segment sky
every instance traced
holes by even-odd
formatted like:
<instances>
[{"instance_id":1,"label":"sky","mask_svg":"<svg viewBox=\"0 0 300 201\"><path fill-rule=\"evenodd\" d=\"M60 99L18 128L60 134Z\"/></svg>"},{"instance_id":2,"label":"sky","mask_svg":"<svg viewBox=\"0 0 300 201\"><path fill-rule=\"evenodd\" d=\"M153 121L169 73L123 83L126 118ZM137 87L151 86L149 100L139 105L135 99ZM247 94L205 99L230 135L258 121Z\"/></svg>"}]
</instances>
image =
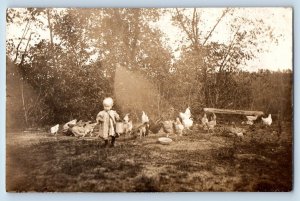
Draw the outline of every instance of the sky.
<instances>
[{"instance_id":1,"label":"sky","mask_svg":"<svg viewBox=\"0 0 300 201\"><path fill-rule=\"evenodd\" d=\"M270 43L264 45L260 44L265 51L260 53L255 54L255 58L247 62L248 65L242 66L243 70L251 71L255 71L259 69L279 70L292 69L293 65L292 59L293 55L292 48L293 44L292 31L292 8L274 8L246 8L236 9L233 16L245 17L249 19L263 19L266 26L270 26L274 31L274 35L281 36L278 39L278 44ZM180 44L177 39L186 35L171 23L171 17L170 15L163 18L158 25L169 40L167 43L174 51ZM220 16L224 8L201 8L202 14L200 18L204 19L200 26L205 36L214 25ZM232 22L229 16L220 22L210 40L216 42L227 43L233 35L229 29L227 24ZM180 52L174 52L175 58L180 58ZM247 30L247 23L241 26ZM192 13L193 8L186 12Z\"/></svg>"},{"instance_id":2,"label":"sky","mask_svg":"<svg viewBox=\"0 0 300 201\"><path fill-rule=\"evenodd\" d=\"M254 58L241 67L244 70L251 71L255 71L259 69L280 70L289 69L293 69L293 56L292 47L293 43L292 32L292 8L286 8L274 7L272 8L245 8L235 9L234 14L235 17L243 17L254 20L259 19L263 19L266 26L270 26L274 31L274 36L279 36L277 45L274 43L260 44L265 51L264 52L256 53ZM182 31L172 24L171 18L171 14L166 14L154 25L161 30L165 36L166 45L170 47L176 60L180 58L180 51L175 51L182 45L181 38L186 36ZM209 32L225 8L198 8L199 12L201 12L200 20L200 27L204 37ZM228 24L232 23L232 17L228 16L223 19L217 27L212 36L209 42L213 42L228 43L232 36L232 32L229 28ZM26 24L22 25L12 25L7 27L7 39L13 38L14 39L20 37ZM49 33L37 28L33 24L31 27L31 31L35 32L34 36L36 40L45 39L49 40ZM190 15L193 9L186 9L185 14ZM242 28L246 30L250 27L246 24L242 24ZM41 39L37 39L37 35L41 35ZM45 26L47 24L45 20Z\"/></svg>"}]
</instances>

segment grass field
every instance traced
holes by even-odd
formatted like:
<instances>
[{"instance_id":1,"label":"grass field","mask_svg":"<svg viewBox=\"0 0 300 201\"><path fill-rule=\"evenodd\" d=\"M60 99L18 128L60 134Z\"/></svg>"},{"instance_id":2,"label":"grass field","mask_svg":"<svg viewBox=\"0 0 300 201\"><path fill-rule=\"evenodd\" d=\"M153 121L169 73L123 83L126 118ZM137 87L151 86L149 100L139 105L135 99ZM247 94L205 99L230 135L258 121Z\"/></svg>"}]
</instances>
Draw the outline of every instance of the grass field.
<instances>
[{"instance_id":1,"label":"grass field","mask_svg":"<svg viewBox=\"0 0 300 201\"><path fill-rule=\"evenodd\" d=\"M118 138L116 148L101 148L102 140L95 138L80 139L59 135L55 137L45 133L27 133L21 132L7 133L7 191L25 192L30 191L47 191L51 192L58 191L67 192L71 191L88 192L127 192L212 191L288 191L292 190L292 137L291 124L285 122L281 136L277 136L274 128L264 128L258 125L251 129L241 138L235 137L225 132L220 128L213 134L209 134L205 131L196 130L178 139L169 145L162 145L156 142L159 136L166 136L162 133L156 135L152 134L142 139L129 139L122 137Z\"/></svg>"}]
</instances>

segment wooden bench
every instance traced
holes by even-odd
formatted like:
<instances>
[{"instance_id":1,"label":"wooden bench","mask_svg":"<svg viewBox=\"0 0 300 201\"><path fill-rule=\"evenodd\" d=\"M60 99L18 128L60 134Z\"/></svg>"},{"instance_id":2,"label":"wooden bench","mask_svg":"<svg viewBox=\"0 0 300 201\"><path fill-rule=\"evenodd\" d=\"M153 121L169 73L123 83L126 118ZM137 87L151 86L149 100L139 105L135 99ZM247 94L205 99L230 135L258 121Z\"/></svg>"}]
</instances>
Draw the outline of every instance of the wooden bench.
<instances>
[{"instance_id":1,"label":"wooden bench","mask_svg":"<svg viewBox=\"0 0 300 201\"><path fill-rule=\"evenodd\" d=\"M260 116L264 115L264 112L260 111L254 111L238 110L225 109L209 108L203 108L204 112L214 113L223 114L236 114L248 116L252 115L255 116Z\"/></svg>"}]
</instances>

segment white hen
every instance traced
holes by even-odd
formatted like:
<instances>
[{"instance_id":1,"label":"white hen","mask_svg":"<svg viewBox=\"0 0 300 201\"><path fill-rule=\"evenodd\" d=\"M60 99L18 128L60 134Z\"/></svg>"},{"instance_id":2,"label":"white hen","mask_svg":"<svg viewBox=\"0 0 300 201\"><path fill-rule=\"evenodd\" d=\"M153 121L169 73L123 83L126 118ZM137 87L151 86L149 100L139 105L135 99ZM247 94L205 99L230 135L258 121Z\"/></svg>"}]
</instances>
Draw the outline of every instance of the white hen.
<instances>
[{"instance_id":1,"label":"white hen","mask_svg":"<svg viewBox=\"0 0 300 201\"><path fill-rule=\"evenodd\" d=\"M191 112L189 108L189 106L185 111L184 113L180 112L179 115L182 120L185 119L189 119L191 116Z\"/></svg>"},{"instance_id":2,"label":"white hen","mask_svg":"<svg viewBox=\"0 0 300 201\"><path fill-rule=\"evenodd\" d=\"M254 121L259 117L257 116L246 116L247 120L250 121Z\"/></svg>"},{"instance_id":3,"label":"white hen","mask_svg":"<svg viewBox=\"0 0 300 201\"><path fill-rule=\"evenodd\" d=\"M56 125L50 128L51 135L52 134L57 134L57 133L59 129L59 124Z\"/></svg>"},{"instance_id":4,"label":"white hen","mask_svg":"<svg viewBox=\"0 0 300 201\"><path fill-rule=\"evenodd\" d=\"M68 122L64 124L63 129L64 130L68 130L69 128L69 123L71 125L75 125L77 123L77 119L75 119L73 120Z\"/></svg>"},{"instance_id":5,"label":"white hen","mask_svg":"<svg viewBox=\"0 0 300 201\"><path fill-rule=\"evenodd\" d=\"M270 126L272 123L272 118L270 113L267 118L262 118L264 117L261 118L263 122L264 125L266 125Z\"/></svg>"}]
</instances>

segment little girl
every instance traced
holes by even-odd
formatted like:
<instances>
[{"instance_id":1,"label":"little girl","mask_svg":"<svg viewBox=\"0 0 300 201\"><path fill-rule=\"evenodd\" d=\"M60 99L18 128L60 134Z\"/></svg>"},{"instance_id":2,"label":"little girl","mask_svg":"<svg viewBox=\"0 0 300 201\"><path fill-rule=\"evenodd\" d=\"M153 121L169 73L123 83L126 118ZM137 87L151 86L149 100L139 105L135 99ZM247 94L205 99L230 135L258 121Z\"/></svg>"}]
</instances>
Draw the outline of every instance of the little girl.
<instances>
[{"instance_id":1,"label":"little girl","mask_svg":"<svg viewBox=\"0 0 300 201\"><path fill-rule=\"evenodd\" d=\"M112 110L111 111L113 104L113 99L109 97L110 98L106 98L103 100L103 104L104 110L100 111L97 116L96 119L97 122L101 124L102 129L99 129L99 136L102 136L104 139L104 147L107 147L109 138L110 135L111 139L111 147L114 147L116 135L115 130L116 121L120 120L120 118L116 111Z\"/></svg>"}]
</instances>

